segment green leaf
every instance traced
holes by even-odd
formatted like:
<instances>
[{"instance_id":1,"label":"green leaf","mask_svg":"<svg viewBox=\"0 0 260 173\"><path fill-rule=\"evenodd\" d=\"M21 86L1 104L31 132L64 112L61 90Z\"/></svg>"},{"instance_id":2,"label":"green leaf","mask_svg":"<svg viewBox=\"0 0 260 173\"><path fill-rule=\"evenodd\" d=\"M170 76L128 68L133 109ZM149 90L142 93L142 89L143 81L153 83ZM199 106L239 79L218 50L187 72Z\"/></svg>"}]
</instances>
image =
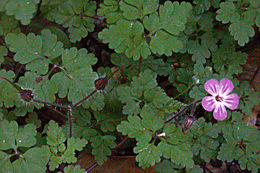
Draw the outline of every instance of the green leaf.
<instances>
[{"instance_id":1,"label":"green leaf","mask_svg":"<svg viewBox=\"0 0 260 173\"><path fill-rule=\"evenodd\" d=\"M116 138L113 136L108 136L110 135L102 136L98 135L92 138L91 139L92 153L95 157L96 160L99 165L101 165L107 160L107 156L111 155L111 149L115 147L116 145L116 143L114 142Z\"/></svg>"},{"instance_id":2,"label":"green leaf","mask_svg":"<svg viewBox=\"0 0 260 173\"><path fill-rule=\"evenodd\" d=\"M204 88L203 85L199 85L201 86L194 86L190 92L189 91L189 95L190 97L196 99L194 100L199 100L206 96L207 94L207 93Z\"/></svg>"},{"instance_id":3,"label":"green leaf","mask_svg":"<svg viewBox=\"0 0 260 173\"><path fill-rule=\"evenodd\" d=\"M122 115L120 111L119 113L106 110L104 111L98 112L94 112L94 115L97 121L97 124L100 124L100 128L103 132L107 132L109 131L114 132L116 128L116 126L120 123L122 119Z\"/></svg>"},{"instance_id":4,"label":"green leaf","mask_svg":"<svg viewBox=\"0 0 260 173\"><path fill-rule=\"evenodd\" d=\"M0 46L0 64L4 62L4 56L7 56L8 51L4 46Z\"/></svg>"},{"instance_id":5,"label":"green leaf","mask_svg":"<svg viewBox=\"0 0 260 173\"><path fill-rule=\"evenodd\" d=\"M162 154L160 150L153 144L145 143L142 141L143 142L138 142L136 147L134 148L134 152L138 154L136 157L136 161L139 162L139 166L143 168L149 167L150 166L154 166L156 162L157 163L160 162L161 159L160 158Z\"/></svg>"},{"instance_id":6,"label":"green leaf","mask_svg":"<svg viewBox=\"0 0 260 173\"><path fill-rule=\"evenodd\" d=\"M43 74L47 73L49 68L49 64L51 63L51 59L53 59L61 55L63 48L62 49L63 43L58 41L57 42L57 37L48 30L42 30L41 35L42 36L37 36L33 33L29 33L27 36L23 34L22 33L17 35L13 33L9 33L5 38L5 40L10 50L11 51L16 53L14 57L15 61L16 61L22 64L26 64L26 69L30 71L36 72L39 74Z\"/></svg>"},{"instance_id":7,"label":"green leaf","mask_svg":"<svg viewBox=\"0 0 260 173\"><path fill-rule=\"evenodd\" d=\"M80 41L81 39L87 37L88 33L93 31L95 27L93 18L95 15L96 6L96 2L87 0L79 0L75 1L73 0L69 0L62 3L59 3L56 7L52 9L48 15L52 17L57 23L63 25L63 27L68 28L70 35L69 35L71 42L75 43L76 41Z\"/></svg>"},{"instance_id":8,"label":"green leaf","mask_svg":"<svg viewBox=\"0 0 260 173\"><path fill-rule=\"evenodd\" d=\"M180 50L183 46L182 42L180 40L179 41L177 37L170 34L169 34L163 30L159 30L161 31L156 32L156 34L152 37L150 45L151 47L152 52L156 54L157 53L160 55L165 54L166 56L170 56L172 55L172 51L175 52L179 52Z\"/></svg>"},{"instance_id":9,"label":"green leaf","mask_svg":"<svg viewBox=\"0 0 260 173\"><path fill-rule=\"evenodd\" d=\"M19 127L18 129L18 123L17 125L16 121L10 121L4 120L0 122L0 130L1 134L0 139L0 149L4 150L11 149L15 149L15 150L19 147L31 147L36 144L36 138L35 138L37 131L36 132L36 127L32 124L28 124L23 127Z\"/></svg>"},{"instance_id":10,"label":"green leaf","mask_svg":"<svg viewBox=\"0 0 260 173\"><path fill-rule=\"evenodd\" d=\"M63 132L62 133L62 128L58 126L57 122L56 124L53 120L51 120L48 125L47 138L47 144L52 146L56 146L56 147L65 142L66 138Z\"/></svg>"},{"instance_id":11,"label":"green leaf","mask_svg":"<svg viewBox=\"0 0 260 173\"><path fill-rule=\"evenodd\" d=\"M39 128L41 125L41 120L38 119L38 116L36 112L32 112L34 113L30 113L28 116L28 118L26 118L26 123L30 123L35 125L36 128Z\"/></svg>"},{"instance_id":12,"label":"green leaf","mask_svg":"<svg viewBox=\"0 0 260 173\"><path fill-rule=\"evenodd\" d=\"M67 144L66 147L64 143L66 140L66 138L62 128L58 126L59 125L52 120L49 123L48 127L47 136L47 144L50 145L50 146L52 153L49 164L50 168L50 170L55 170L55 168L58 168L61 163L74 163L78 160L75 156L75 150L80 151L83 149L88 142L84 139L76 138L72 137L67 140Z\"/></svg>"},{"instance_id":13,"label":"green leaf","mask_svg":"<svg viewBox=\"0 0 260 173\"><path fill-rule=\"evenodd\" d=\"M48 161L49 163L50 153L48 146L43 146L40 148L41 147L36 147L32 148L27 151L17 160L12 163L14 172L21 173L28 172L28 170L31 172L43 173L46 172L47 166Z\"/></svg>"},{"instance_id":14,"label":"green leaf","mask_svg":"<svg viewBox=\"0 0 260 173\"><path fill-rule=\"evenodd\" d=\"M244 4L239 3L235 3L231 1L225 1L227 2L223 2L220 4L220 8L217 12L216 20L221 21L225 24L231 22L230 26L229 27L229 31L236 41L237 40L239 45L242 46L249 42L249 37L253 37L255 34L253 26L255 22L256 16L258 12L253 8L251 7L247 8L243 7ZM245 8L245 10L241 9Z\"/></svg>"},{"instance_id":15,"label":"green leaf","mask_svg":"<svg viewBox=\"0 0 260 173\"><path fill-rule=\"evenodd\" d=\"M144 128L149 130L153 132L155 132L163 127L164 123L162 116L161 118L158 112L152 107L145 105L142 110L140 115L142 118L142 123Z\"/></svg>"},{"instance_id":16,"label":"green leaf","mask_svg":"<svg viewBox=\"0 0 260 173\"><path fill-rule=\"evenodd\" d=\"M231 1L225 1L227 2L223 2L220 4L220 8L217 12L217 14L216 18L218 21L222 21L222 23L227 24L225 23L233 22L237 21L240 17L236 7L234 3Z\"/></svg>"},{"instance_id":17,"label":"green leaf","mask_svg":"<svg viewBox=\"0 0 260 173\"><path fill-rule=\"evenodd\" d=\"M76 166L72 165L68 165L68 166L64 168L64 173L85 173L86 171L79 166L81 165L74 165Z\"/></svg>"},{"instance_id":18,"label":"green leaf","mask_svg":"<svg viewBox=\"0 0 260 173\"><path fill-rule=\"evenodd\" d=\"M185 25L187 21L187 19L192 8L191 4L190 3L182 2L180 5L177 1L173 3L169 1L166 1L163 7L162 4L159 9L159 14L155 13L150 15L149 17L145 17L144 20L144 25L146 29L150 32L151 38L150 47L153 53L157 53L161 55L164 54L168 56L172 55L172 51L175 52L179 52L182 47L182 43L177 37L181 31L185 30Z\"/></svg>"},{"instance_id":19,"label":"green leaf","mask_svg":"<svg viewBox=\"0 0 260 173\"><path fill-rule=\"evenodd\" d=\"M0 79L0 104L3 105L8 108L8 107L12 107L17 103L20 101L18 97L18 90L10 84L10 83L3 79ZM1 70L0 73L0 77L3 77L11 81L12 81L14 77L14 73L13 71L9 71Z\"/></svg>"},{"instance_id":20,"label":"green leaf","mask_svg":"<svg viewBox=\"0 0 260 173\"><path fill-rule=\"evenodd\" d=\"M125 53L126 56L135 60L138 60L140 57L147 58L151 53L148 45L143 37L144 32L144 28L142 24L138 21L132 21L120 20L115 24L117 25L110 25L108 29L104 29L103 31L99 33L99 38L103 40L104 43L109 43L109 48L116 49L114 50L118 53Z\"/></svg>"},{"instance_id":21,"label":"green leaf","mask_svg":"<svg viewBox=\"0 0 260 173\"><path fill-rule=\"evenodd\" d=\"M251 115L253 109L255 105L259 105L260 102L258 98L259 98L259 92L253 92L251 88L250 87L248 82L243 82L239 85L241 86L234 89L236 90L233 92L238 94L240 98L238 107L237 109L241 110L243 112L248 116Z\"/></svg>"},{"instance_id":22,"label":"green leaf","mask_svg":"<svg viewBox=\"0 0 260 173\"><path fill-rule=\"evenodd\" d=\"M5 36L9 33L11 32L14 33L18 33L20 32L19 23L19 22L12 17L11 16L3 15L1 13L0 20L0 35Z\"/></svg>"},{"instance_id":23,"label":"green leaf","mask_svg":"<svg viewBox=\"0 0 260 173\"><path fill-rule=\"evenodd\" d=\"M20 127L18 131L18 133L16 137L16 145L19 147L31 147L36 144L36 139L35 137L37 133L36 128L37 127L33 124L27 124L22 128Z\"/></svg>"},{"instance_id":24,"label":"green leaf","mask_svg":"<svg viewBox=\"0 0 260 173\"><path fill-rule=\"evenodd\" d=\"M169 172L174 173L178 173L178 170L175 169L179 167L178 166L172 162L168 160L164 160L155 166L157 167L155 168L157 172L158 171L160 173L167 173Z\"/></svg>"},{"instance_id":25,"label":"green leaf","mask_svg":"<svg viewBox=\"0 0 260 173\"><path fill-rule=\"evenodd\" d=\"M0 151L0 172L13 172L13 168L11 163L10 160L11 155L8 154L4 152Z\"/></svg>"},{"instance_id":26,"label":"green leaf","mask_svg":"<svg viewBox=\"0 0 260 173\"><path fill-rule=\"evenodd\" d=\"M158 171L160 173L169 173L167 172L175 173L179 173L184 171L184 168L182 166L178 165L177 165L173 163L168 160L164 160L156 166L156 171ZM198 166L199 165L195 165L191 168L185 168L185 173L203 173L203 169Z\"/></svg>"},{"instance_id":27,"label":"green leaf","mask_svg":"<svg viewBox=\"0 0 260 173\"><path fill-rule=\"evenodd\" d=\"M190 138L190 142L192 146L192 152L195 154L193 155L201 156L199 157L207 162L210 162L210 160L216 158L217 156L218 148L219 144L217 140L216 139L218 136L218 129L210 123L206 123L204 119L205 118L201 118L196 121L195 121L190 129L187 134Z\"/></svg>"},{"instance_id":28,"label":"green leaf","mask_svg":"<svg viewBox=\"0 0 260 173\"><path fill-rule=\"evenodd\" d=\"M5 5L6 14L9 15L14 15L14 17L18 20L20 20L23 25L28 25L33 17L35 12L36 12L38 3L41 1L39 0L9 0Z\"/></svg>"},{"instance_id":29,"label":"green leaf","mask_svg":"<svg viewBox=\"0 0 260 173\"><path fill-rule=\"evenodd\" d=\"M234 38L234 39L238 41L238 44L241 46L243 46L246 45L244 44L249 42L249 37L253 37L255 34L254 28L251 25L248 21L244 20L240 20L233 23L229 26L229 30L231 34Z\"/></svg>"},{"instance_id":30,"label":"green leaf","mask_svg":"<svg viewBox=\"0 0 260 173\"><path fill-rule=\"evenodd\" d=\"M72 47L71 44L71 43L66 33L62 29L57 26L48 26L43 28L48 29L57 36L57 40L62 42L64 44L64 48L68 48Z\"/></svg>"},{"instance_id":31,"label":"green leaf","mask_svg":"<svg viewBox=\"0 0 260 173\"><path fill-rule=\"evenodd\" d=\"M32 90L33 96L34 99L39 100L50 102L54 102L56 98L55 95L57 93L58 89L56 85L53 81L49 80L47 76L43 76L41 81L39 82L36 81L36 78L40 76L36 74L31 72L27 72L20 78L19 79L19 83L22 88ZM31 102L26 104L28 104L28 106L33 105L39 108L43 106L44 105L37 103Z\"/></svg>"},{"instance_id":32,"label":"green leaf","mask_svg":"<svg viewBox=\"0 0 260 173\"><path fill-rule=\"evenodd\" d=\"M117 92L119 97L119 100L126 104L123 108L123 113L125 114L132 115L132 114L136 115L140 112L141 108L140 107L140 103L142 102L141 98L144 94L144 92L156 87L157 84L156 79L156 75L155 75L149 70L143 71L145 72L140 73L139 77L133 77L133 80L131 84L131 87L127 86L121 86L117 88Z\"/></svg>"},{"instance_id":33,"label":"green leaf","mask_svg":"<svg viewBox=\"0 0 260 173\"><path fill-rule=\"evenodd\" d=\"M152 133L144 127L144 126L141 119L137 116L130 116L132 115L128 116L128 121L122 121L117 127L117 131L123 133L121 134L127 135L131 138L135 138L138 141L148 142L150 141L152 137Z\"/></svg>"},{"instance_id":34,"label":"green leaf","mask_svg":"<svg viewBox=\"0 0 260 173\"><path fill-rule=\"evenodd\" d=\"M120 2L120 8L123 12L123 15L126 19L131 20L137 19L141 19L145 16L152 13L156 12L159 6L159 4L158 0L125 0Z\"/></svg>"},{"instance_id":35,"label":"green leaf","mask_svg":"<svg viewBox=\"0 0 260 173\"><path fill-rule=\"evenodd\" d=\"M236 122L218 123L221 128L223 135L225 139L225 143L221 144L220 150L218 154L218 159L225 161L232 161L233 159L238 160L238 161L240 165L241 169L246 169L250 170L254 172L257 172L257 168L259 168L259 159L256 152L260 149L259 144L260 140L259 133L256 127L254 126L248 126L247 127L246 122L240 121Z\"/></svg>"},{"instance_id":36,"label":"green leaf","mask_svg":"<svg viewBox=\"0 0 260 173\"><path fill-rule=\"evenodd\" d=\"M1 150L5 150L13 148L15 148L15 142L16 136L18 132L18 124L14 121L7 122L9 121L6 120L4 120L0 122L0 128L1 132L0 141L0 148Z\"/></svg>"},{"instance_id":37,"label":"green leaf","mask_svg":"<svg viewBox=\"0 0 260 173\"><path fill-rule=\"evenodd\" d=\"M94 57L94 54L88 54L87 50L83 48L83 49L78 50L74 47L69 49L64 50L62 54L62 63L60 68L62 71L54 74L51 79L51 81L56 83L58 87L58 93L59 97L63 98L67 96L69 101L71 101L73 105L87 96L96 89L94 83L98 76L96 72L93 72L91 65L93 65L97 62L97 58ZM83 103L83 106L87 108L91 107L94 110L101 110L104 106L104 97L102 93L97 93Z\"/></svg>"},{"instance_id":38,"label":"green leaf","mask_svg":"<svg viewBox=\"0 0 260 173\"><path fill-rule=\"evenodd\" d=\"M119 2L121 1L108 0L104 0L104 2L100 4L100 8L99 6L97 13L100 16L105 16L106 20L107 23L109 24L113 24L117 22L119 20L123 18L122 14L122 10L121 12L120 9Z\"/></svg>"},{"instance_id":39,"label":"green leaf","mask_svg":"<svg viewBox=\"0 0 260 173\"><path fill-rule=\"evenodd\" d=\"M212 32L213 26L214 28L214 24L213 21L214 23L215 14L211 12L207 12L209 13L204 13L201 17L198 22L197 22L200 27L200 30L207 31L208 31Z\"/></svg>"},{"instance_id":40,"label":"green leaf","mask_svg":"<svg viewBox=\"0 0 260 173\"><path fill-rule=\"evenodd\" d=\"M198 39L194 40L189 40L187 47L188 47L188 53L193 54L192 59L194 61L197 63L201 64L205 64L206 62L206 58L209 58L211 54L211 52L213 52L217 50L217 41L211 33L204 33L200 38L200 42Z\"/></svg>"},{"instance_id":41,"label":"green leaf","mask_svg":"<svg viewBox=\"0 0 260 173\"><path fill-rule=\"evenodd\" d=\"M171 159L172 162L176 164L184 167L185 165L187 168L191 168L194 164L193 157L193 153L192 153L190 144L188 143L187 136L183 134L182 130L179 126L178 128L173 124L167 124L164 128L163 132L165 133L166 139L167 140L162 140L158 145L162 153L163 157L168 158L166 159Z\"/></svg>"},{"instance_id":42,"label":"green leaf","mask_svg":"<svg viewBox=\"0 0 260 173\"><path fill-rule=\"evenodd\" d=\"M216 52L212 53L212 60L214 64L214 67L216 71L220 72L224 70L228 73L233 75L234 74L238 74L242 72L242 68L241 65L244 65L246 62L247 54L240 51L238 51L236 52L234 43L233 45L229 43L225 42L221 44L219 48ZM233 64L231 65L226 65L228 64Z\"/></svg>"},{"instance_id":43,"label":"green leaf","mask_svg":"<svg viewBox=\"0 0 260 173\"><path fill-rule=\"evenodd\" d=\"M190 145L185 143L176 145L168 144L167 143L163 141L164 142L160 142L158 146L160 149L162 153L163 157L169 159L176 164L190 168L194 165L193 156L192 151L191 153Z\"/></svg>"},{"instance_id":44,"label":"green leaf","mask_svg":"<svg viewBox=\"0 0 260 173\"><path fill-rule=\"evenodd\" d=\"M195 9L196 13L200 14L206 12L204 11L208 11L209 10L211 6L215 7L215 8L219 6L219 1L221 0L194 0L193 3L196 4Z\"/></svg>"},{"instance_id":45,"label":"green leaf","mask_svg":"<svg viewBox=\"0 0 260 173\"><path fill-rule=\"evenodd\" d=\"M63 158L63 162L71 163L75 163L77 160L77 158L75 156L75 150L79 151L83 150L83 146L84 148L88 142L86 141L88 140L77 138L69 138L67 142L67 148L62 157Z\"/></svg>"}]
</instances>

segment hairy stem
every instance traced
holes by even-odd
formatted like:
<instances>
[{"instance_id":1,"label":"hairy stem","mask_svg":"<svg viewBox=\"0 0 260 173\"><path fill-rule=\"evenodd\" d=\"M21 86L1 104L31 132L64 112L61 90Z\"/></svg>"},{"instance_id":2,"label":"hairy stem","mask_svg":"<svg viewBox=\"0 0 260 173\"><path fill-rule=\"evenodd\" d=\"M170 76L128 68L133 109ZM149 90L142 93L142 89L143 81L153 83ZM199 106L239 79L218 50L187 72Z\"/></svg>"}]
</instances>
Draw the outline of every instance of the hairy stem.
<instances>
[{"instance_id":1,"label":"hairy stem","mask_svg":"<svg viewBox=\"0 0 260 173\"><path fill-rule=\"evenodd\" d=\"M60 104L52 103L44 101L33 99L32 98L33 102L35 102L40 103L53 106L63 108L68 109L71 107L69 106Z\"/></svg>"},{"instance_id":2,"label":"hairy stem","mask_svg":"<svg viewBox=\"0 0 260 173\"><path fill-rule=\"evenodd\" d=\"M176 117L178 116L184 111L188 108L193 105L194 106L196 107L196 104L202 101L200 100L202 99L195 101L192 103L184 107L178 112L175 114L174 114L168 119L163 123L166 124L170 122ZM194 110L193 115L195 111L195 110L193 106L193 112Z\"/></svg>"},{"instance_id":3,"label":"hairy stem","mask_svg":"<svg viewBox=\"0 0 260 173\"><path fill-rule=\"evenodd\" d=\"M72 109L70 106L69 111L68 119L69 123L69 138L73 137L72 136Z\"/></svg>"},{"instance_id":4,"label":"hairy stem","mask_svg":"<svg viewBox=\"0 0 260 173\"><path fill-rule=\"evenodd\" d=\"M96 88L95 90L86 97L75 104L70 107L72 109L79 105L85 101L89 98L98 91L97 90Z\"/></svg>"}]
</instances>

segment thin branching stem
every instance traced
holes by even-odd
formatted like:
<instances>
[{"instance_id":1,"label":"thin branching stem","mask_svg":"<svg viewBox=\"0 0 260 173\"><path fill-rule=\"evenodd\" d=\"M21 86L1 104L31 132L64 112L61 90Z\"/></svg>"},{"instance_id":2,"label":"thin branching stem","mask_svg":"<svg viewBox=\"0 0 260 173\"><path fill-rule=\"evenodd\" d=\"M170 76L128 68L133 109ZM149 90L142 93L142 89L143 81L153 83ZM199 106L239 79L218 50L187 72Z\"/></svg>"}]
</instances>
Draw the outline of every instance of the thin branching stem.
<instances>
[{"instance_id":1,"label":"thin branching stem","mask_svg":"<svg viewBox=\"0 0 260 173\"><path fill-rule=\"evenodd\" d=\"M40 103L47 105L49 105L62 108L69 109L70 109L70 106L60 104L47 102L48 101L44 101L33 99L32 100L33 102Z\"/></svg>"},{"instance_id":2,"label":"thin branching stem","mask_svg":"<svg viewBox=\"0 0 260 173\"><path fill-rule=\"evenodd\" d=\"M72 110L71 106L70 106L68 114L69 128L69 138L73 137L72 136Z\"/></svg>"},{"instance_id":3,"label":"thin branching stem","mask_svg":"<svg viewBox=\"0 0 260 173\"><path fill-rule=\"evenodd\" d=\"M193 112L194 110L193 115L195 111L194 106L196 107L196 104L200 102L201 100L202 99L195 101L192 103L188 105L187 105L180 110L180 111L175 114L172 115L169 119L164 122L164 124L166 124L170 122L175 118L181 114L184 112L182 111L184 111L188 108L193 105Z\"/></svg>"},{"instance_id":4,"label":"thin branching stem","mask_svg":"<svg viewBox=\"0 0 260 173\"><path fill-rule=\"evenodd\" d=\"M85 101L97 92L97 89L96 89L86 97L78 102L69 108L71 108L72 109L79 105Z\"/></svg>"},{"instance_id":5,"label":"thin branching stem","mask_svg":"<svg viewBox=\"0 0 260 173\"><path fill-rule=\"evenodd\" d=\"M139 62L138 73L138 77L141 72L142 64L143 59L142 61L142 57L140 57Z\"/></svg>"}]
</instances>

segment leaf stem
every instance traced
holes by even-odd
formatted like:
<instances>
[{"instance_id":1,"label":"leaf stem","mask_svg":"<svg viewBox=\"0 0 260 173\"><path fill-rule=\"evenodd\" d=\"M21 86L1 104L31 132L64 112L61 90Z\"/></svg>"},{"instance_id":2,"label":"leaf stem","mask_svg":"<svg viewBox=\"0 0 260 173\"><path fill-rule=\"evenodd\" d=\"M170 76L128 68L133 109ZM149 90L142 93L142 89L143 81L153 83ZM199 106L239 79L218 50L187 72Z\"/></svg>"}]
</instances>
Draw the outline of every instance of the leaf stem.
<instances>
[{"instance_id":1,"label":"leaf stem","mask_svg":"<svg viewBox=\"0 0 260 173\"><path fill-rule=\"evenodd\" d=\"M139 64L138 73L138 77L141 71L142 63L142 55L139 60Z\"/></svg>"},{"instance_id":2,"label":"leaf stem","mask_svg":"<svg viewBox=\"0 0 260 173\"><path fill-rule=\"evenodd\" d=\"M90 97L97 92L97 89L96 89L86 97L75 104L68 108L70 109L71 108L72 109L76 107L77 106L82 103Z\"/></svg>"},{"instance_id":3,"label":"leaf stem","mask_svg":"<svg viewBox=\"0 0 260 173\"><path fill-rule=\"evenodd\" d=\"M70 106L69 111L68 115L69 114L68 116L69 126L69 138L73 137L72 136L72 109L70 105L69 108Z\"/></svg>"},{"instance_id":4,"label":"leaf stem","mask_svg":"<svg viewBox=\"0 0 260 173\"><path fill-rule=\"evenodd\" d=\"M164 107L164 108L168 106L174 101L176 100L174 99L176 99L191 89L197 82L196 80L195 82L194 82L190 85L182 92L169 101ZM209 71L211 70L209 69L205 71L198 79L200 79Z\"/></svg>"},{"instance_id":5,"label":"leaf stem","mask_svg":"<svg viewBox=\"0 0 260 173\"><path fill-rule=\"evenodd\" d=\"M201 98L200 100L195 101L192 103L188 105L181 109L178 113L174 114L168 119L163 123L166 124L170 122L176 117L178 116L184 111L188 108L193 105L196 106L197 103L201 102ZM195 111L194 107L193 106L193 112L194 110L193 115Z\"/></svg>"},{"instance_id":6,"label":"leaf stem","mask_svg":"<svg viewBox=\"0 0 260 173\"><path fill-rule=\"evenodd\" d=\"M14 83L18 77L18 76L22 69L23 65L21 63L19 68L20 69L18 69L16 74L13 80Z\"/></svg>"},{"instance_id":7,"label":"leaf stem","mask_svg":"<svg viewBox=\"0 0 260 173\"><path fill-rule=\"evenodd\" d=\"M66 109L70 109L70 106L60 104L47 102L48 101L44 101L33 99L31 100L34 102L40 103L53 106L58 107L65 108Z\"/></svg>"}]
</instances>

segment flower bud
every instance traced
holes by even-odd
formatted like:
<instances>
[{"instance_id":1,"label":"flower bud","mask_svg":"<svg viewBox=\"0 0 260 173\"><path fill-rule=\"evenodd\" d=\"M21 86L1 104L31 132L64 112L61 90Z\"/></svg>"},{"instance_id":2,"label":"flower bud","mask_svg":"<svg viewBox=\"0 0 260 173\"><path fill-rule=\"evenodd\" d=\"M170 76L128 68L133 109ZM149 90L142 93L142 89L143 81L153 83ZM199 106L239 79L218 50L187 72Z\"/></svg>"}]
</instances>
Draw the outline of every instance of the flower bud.
<instances>
[{"instance_id":1,"label":"flower bud","mask_svg":"<svg viewBox=\"0 0 260 173\"><path fill-rule=\"evenodd\" d=\"M41 76L40 77L36 77L35 80L37 83L41 82L43 79Z\"/></svg>"},{"instance_id":2,"label":"flower bud","mask_svg":"<svg viewBox=\"0 0 260 173\"><path fill-rule=\"evenodd\" d=\"M105 78L100 78L95 81L95 86L97 90L104 90L107 84L108 84L108 80L104 77Z\"/></svg>"},{"instance_id":3,"label":"flower bud","mask_svg":"<svg viewBox=\"0 0 260 173\"><path fill-rule=\"evenodd\" d=\"M194 117L192 116L188 116L185 121L184 124L184 133L186 131L190 128L194 121Z\"/></svg>"},{"instance_id":4,"label":"flower bud","mask_svg":"<svg viewBox=\"0 0 260 173\"><path fill-rule=\"evenodd\" d=\"M23 89L20 93L20 95L23 101L24 100L26 102L30 102L33 98L33 94L31 90L27 89Z\"/></svg>"}]
</instances>

